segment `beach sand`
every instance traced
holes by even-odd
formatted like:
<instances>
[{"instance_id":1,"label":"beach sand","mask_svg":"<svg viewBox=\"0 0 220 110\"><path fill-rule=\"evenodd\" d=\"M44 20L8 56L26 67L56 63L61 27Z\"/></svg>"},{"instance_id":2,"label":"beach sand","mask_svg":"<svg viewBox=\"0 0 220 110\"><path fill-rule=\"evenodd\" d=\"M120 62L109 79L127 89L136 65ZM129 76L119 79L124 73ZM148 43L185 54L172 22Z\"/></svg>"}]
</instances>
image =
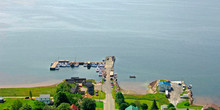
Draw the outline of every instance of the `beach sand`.
<instances>
[{"instance_id":1,"label":"beach sand","mask_svg":"<svg viewBox=\"0 0 220 110\"><path fill-rule=\"evenodd\" d=\"M62 81L60 80L55 80L51 81L37 83L25 84L21 84L7 85L0 85L0 88L23 88L38 87L52 86L56 85Z\"/></svg>"}]
</instances>

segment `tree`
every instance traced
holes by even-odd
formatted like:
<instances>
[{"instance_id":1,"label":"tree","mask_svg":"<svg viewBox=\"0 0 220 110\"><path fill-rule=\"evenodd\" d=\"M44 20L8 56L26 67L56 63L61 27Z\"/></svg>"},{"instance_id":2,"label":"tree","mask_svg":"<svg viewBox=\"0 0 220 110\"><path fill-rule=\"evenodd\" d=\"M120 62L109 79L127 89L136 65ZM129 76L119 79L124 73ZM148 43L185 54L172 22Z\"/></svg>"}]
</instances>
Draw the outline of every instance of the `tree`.
<instances>
[{"instance_id":1,"label":"tree","mask_svg":"<svg viewBox=\"0 0 220 110\"><path fill-rule=\"evenodd\" d=\"M136 106L136 107L140 108L141 106L140 101L137 100L135 101L134 102Z\"/></svg>"},{"instance_id":2,"label":"tree","mask_svg":"<svg viewBox=\"0 0 220 110\"><path fill-rule=\"evenodd\" d=\"M183 105L188 106L191 104L188 102L187 102Z\"/></svg>"},{"instance_id":3,"label":"tree","mask_svg":"<svg viewBox=\"0 0 220 110\"><path fill-rule=\"evenodd\" d=\"M115 98L116 103L120 106L121 104L125 102L124 99L124 97L122 93L121 92L117 92Z\"/></svg>"},{"instance_id":4,"label":"tree","mask_svg":"<svg viewBox=\"0 0 220 110\"><path fill-rule=\"evenodd\" d=\"M70 84L65 81L61 83L60 83L57 88L57 92L56 90L57 93L61 91L62 92L70 92L70 91L72 87Z\"/></svg>"},{"instance_id":5,"label":"tree","mask_svg":"<svg viewBox=\"0 0 220 110\"><path fill-rule=\"evenodd\" d=\"M141 106L142 110L147 110L148 109L148 105L145 103L144 102Z\"/></svg>"},{"instance_id":6,"label":"tree","mask_svg":"<svg viewBox=\"0 0 220 110\"><path fill-rule=\"evenodd\" d=\"M158 107L155 100L154 100L152 105L151 110L158 110Z\"/></svg>"},{"instance_id":7,"label":"tree","mask_svg":"<svg viewBox=\"0 0 220 110\"><path fill-rule=\"evenodd\" d=\"M42 109L45 110L57 110L55 106L51 106L45 105L46 106Z\"/></svg>"},{"instance_id":8,"label":"tree","mask_svg":"<svg viewBox=\"0 0 220 110\"><path fill-rule=\"evenodd\" d=\"M81 106L82 110L95 110L96 108L96 104L95 100L88 98L84 98L81 104Z\"/></svg>"},{"instance_id":9,"label":"tree","mask_svg":"<svg viewBox=\"0 0 220 110\"><path fill-rule=\"evenodd\" d=\"M11 106L11 110L19 110L22 106L22 102L21 101L17 99L18 100L15 100Z\"/></svg>"},{"instance_id":10,"label":"tree","mask_svg":"<svg viewBox=\"0 0 220 110\"><path fill-rule=\"evenodd\" d=\"M32 107L30 105L26 104L22 106L19 110L32 110Z\"/></svg>"},{"instance_id":11,"label":"tree","mask_svg":"<svg viewBox=\"0 0 220 110\"><path fill-rule=\"evenodd\" d=\"M43 110L43 109L45 105L45 103L41 101L36 100L34 103L34 108L33 106L34 110Z\"/></svg>"},{"instance_id":12,"label":"tree","mask_svg":"<svg viewBox=\"0 0 220 110\"><path fill-rule=\"evenodd\" d=\"M216 109L212 107L208 107L208 110L216 110Z\"/></svg>"},{"instance_id":13,"label":"tree","mask_svg":"<svg viewBox=\"0 0 220 110\"><path fill-rule=\"evenodd\" d=\"M125 110L129 105L126 103L122 103L119 107L120 110Z\"/></svg>"},{"instance_id":14,"label":"tree","mask_svg":"<svg viewBox=\"0 0 220 110\"><path fill-rule=\"evenodd\" d=\"M168 109L171 107L176 107L171 103L170 102L167 106L167 110Z\"/></svg>"},{"instance_id":15,"label":"tree","mask_svg":"<svg viewBox=\"0 0 220 110\"><path fill-rule=\"evenodd\" d=\"M176 110L176 108L175 107L172 107L168 108L168 110Z\"/></svg>"},{"instance_id":16,"label":"tree","mask_svg":"<svg viewBox=\"0 0 220 110\"><path fill-rule=\"evenodd\" d=\"M57 109L58 110L70 110L70 104L68 103L63 103L59 105Z\"/></svg>"},{"instance_id":17,"label":"tree","mask_svg":"<svg viewBox=\"0 0 220 110\"><path fill-rule=\"evenodd\" d=\"M56 93L54 97L54 103L57 108L61 103L70 103L69 99L68 98L65 93L60 91L61 92Z\"/></svg>"},{"instance_id":18,"label":"tree","mask_svg":"<svg viewBox=\"0 0 220 110\"><path fill-rule=\"evenodd\" d=\"M136 104L134 103L131 103L129 104L133 106L136 107Z\"/></svg>"},{"instance_id":19,"label":"tree","mask_svg":"<svg viewBox=\"0 0 220 110\"><path fill-rule=\"evenodd\" d=\"M29 95L32 100L32 93L33 92L29 91Z\"/></svg>"}]
</instances>

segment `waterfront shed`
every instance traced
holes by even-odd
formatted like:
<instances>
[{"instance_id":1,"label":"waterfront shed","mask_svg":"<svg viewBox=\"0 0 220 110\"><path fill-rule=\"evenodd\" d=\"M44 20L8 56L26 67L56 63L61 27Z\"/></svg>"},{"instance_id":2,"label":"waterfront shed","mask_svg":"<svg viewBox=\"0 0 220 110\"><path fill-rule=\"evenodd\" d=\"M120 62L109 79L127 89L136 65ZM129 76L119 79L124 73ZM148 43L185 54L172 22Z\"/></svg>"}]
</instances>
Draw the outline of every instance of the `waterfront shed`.
<instances>
[{"instance_id":1,"label":"waterfront shed","mask_svg":"<svg viewBox=\"0 0 220 110\"><path fill-rule=\"evenodd\" d=\"M168 82L159 82L158 84L158 88L160 92L165 92L166 90L171 91L172 88L170 83Z\"/></svg>"}]
</instances>

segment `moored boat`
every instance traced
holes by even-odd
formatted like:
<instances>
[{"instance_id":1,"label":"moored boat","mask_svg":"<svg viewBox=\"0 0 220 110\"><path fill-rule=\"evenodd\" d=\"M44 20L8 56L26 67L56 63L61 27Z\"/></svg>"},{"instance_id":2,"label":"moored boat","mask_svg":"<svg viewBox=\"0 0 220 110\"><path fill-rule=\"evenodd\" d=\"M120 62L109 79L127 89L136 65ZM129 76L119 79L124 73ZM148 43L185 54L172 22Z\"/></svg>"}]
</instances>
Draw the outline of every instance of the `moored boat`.
<instances>
[{"instance_id":1,"label":"moored boat","mask_svg":"<svg viewBox=\"0 0 220 110\"><path fill-rule=\"evenodd\" d=\"M128 77L132 78L136 78L136 76L135 75L131 75Z\"/></svg>"}]
</instances>

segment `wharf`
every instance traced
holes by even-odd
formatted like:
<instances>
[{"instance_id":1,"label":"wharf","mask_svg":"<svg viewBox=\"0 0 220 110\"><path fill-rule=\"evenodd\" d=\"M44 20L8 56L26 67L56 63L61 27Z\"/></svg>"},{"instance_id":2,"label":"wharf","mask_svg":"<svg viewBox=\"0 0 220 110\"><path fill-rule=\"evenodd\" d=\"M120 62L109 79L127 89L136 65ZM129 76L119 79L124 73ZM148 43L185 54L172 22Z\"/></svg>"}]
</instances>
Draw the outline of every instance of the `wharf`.
<instances>
[{"instance_id":1,"label":"wharf","mask_svg":"<svg viewBox=\"0 0 220 110\"><path fill-rule=\"evenodd\" d=\"M55 70L58 65L58 63L60 62L56 61L51 65L50 70Z\"/></svg>"}]
</instances>

